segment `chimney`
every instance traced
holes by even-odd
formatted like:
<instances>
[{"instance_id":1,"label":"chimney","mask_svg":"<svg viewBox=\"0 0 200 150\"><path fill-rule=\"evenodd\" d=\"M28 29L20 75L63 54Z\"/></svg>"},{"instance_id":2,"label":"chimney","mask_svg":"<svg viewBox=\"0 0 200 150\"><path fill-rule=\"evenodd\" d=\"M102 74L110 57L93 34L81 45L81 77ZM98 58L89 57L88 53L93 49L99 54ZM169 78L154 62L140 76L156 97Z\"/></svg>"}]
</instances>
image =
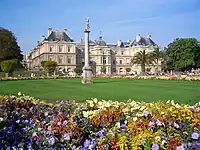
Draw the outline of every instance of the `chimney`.
<instances>
[{"instance_id":1,"label":"chimney","mask_svg":"<svg viewBox=\"0 0 200 150\"><path fill-rule=\"evenodd\" d=\"M81 44L83 44L83 39L81 37Z\"/></svg>"},{"instance_id":2,"label":"chimney","mask_svg":"<svg viewBox=\"0 0 200 150\"><path fill-rule=\"evenodd\" d=\"M139 42L141 38L140 34L136 35L136 42Z\"/></svg>"},{"instance_id":3,"label":"chimney","mask_svg":"<svg viewBox=\"0 0 200 150\"><path fill-rule=\"evenodd\" d=\"M147 38L151 39L151 35L148 35Z\"/></svg>"},{"instance_id":4,"label":"chimney","mask_svg":"<svg viewBox=\"0 0 200 150\"><path fill-rule=\"evenodd\" d=\"M40 43L40 41L37 41L37 45L41 44Z\"/></svg>"},{"instance_id":5,"label":"chimney","mask_svg":"<svg viewBox=\"0 0 200 150\"><path fill-rule=\"evenodd\" d=\"M64 31L67 35L67 30L68 32L67 28L64 28Z\"/></svg>"},{"instance_id":6,"label":"chimney","mask_svg":"<svg viewBox=\"0 0 200 150\"><path fill-rule=\"evenodd\" d=\"M117 40L117 46L120 47L122 42L121 40Z\"/></svg>"},{"instance_id":7,"label":"chimney","mask_svg":"<svg viewBox=\"0 0 200 150\"><path fill-rule=\"evenodd\" d=\"M43 35L42 34L41 41L42 42L45 40L45 36Z\"/></svg>"},{"instance_id":8,"label":"chimney","mask_svg":"<svg viewBox=\"0 0 200 150\"><path fill-rule=\"evenodd\" d=\"M52 28L48 28L48 37L52 32Z\"/></svg>"}]
</instances>

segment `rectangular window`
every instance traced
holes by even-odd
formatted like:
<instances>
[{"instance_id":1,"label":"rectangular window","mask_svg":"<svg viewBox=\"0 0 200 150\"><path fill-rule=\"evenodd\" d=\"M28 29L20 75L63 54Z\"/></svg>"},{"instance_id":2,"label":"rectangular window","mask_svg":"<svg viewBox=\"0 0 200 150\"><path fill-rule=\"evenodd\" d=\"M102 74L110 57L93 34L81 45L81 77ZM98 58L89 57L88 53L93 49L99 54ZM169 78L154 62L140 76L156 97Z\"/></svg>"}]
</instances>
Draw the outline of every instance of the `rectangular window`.
<instances>
[{"instance_id":1,"label":"rectangular window","mask_svg":"<svg viewBox=\"0 0 200 150\"><path fill-rule=\"evenodd\" d=\"M121 55L124 55L124 53L125 52L121 51Z\"/></svg>"},{"instance_id":2,"label":"rectangular window","mask_svg":"<svg viewBox=\"0 0 200 150\"><path fill-rule=\"evenodd\" d=\"M62 57L59 57L58 62L60 64L62 64Z\"/></svg>"},{"instance_id":3,"label":"rectangular window","mask_svg":"<svg viewBox=\"0 0 200 150\"><path fill-rule=\"evenodd\" d=\"M49 50L51 53L53 48L51 47L50 47Z\"/></svg>"},{"instance_id":4,"label":"rectangular window","mask_svg":"<svg viewBox=\"0 0 200 150\"><path fill-rule=\"evenodd\" d=\"M111 59L109 55L108 58L108 64L111 64Z\"/></svg>"},{"instance_id":5,"label":"rectangular window","mask_svg":"<svg viewBox=\"0 0 200 150\"><path fill-rule=\"evenodd\" d=\"M115 65L115 60L113 60L113 65Z\"/></svg>"},{"instance_id":6,"label":"rectangular window","mask_svg":"<svg viewBox=\"0 0 200 150\"><path fill-rule=\"evenodd\" d=\"M103 57L101 57L101 64L103 64Z\"/></svg>"},{"instance_id":7,"label":"rectangular window","mask_svg":"<svg viewBox=\"0 0 200 150\"><path fill-rule=\"evenodd\" d=\"M70 52L70 47L68 45L67 50L68 48L68 52Z\"/></svg>"},{"instance_id":8,"label":"rectangular window","mask_svg":"<svg viewBox=\"0 0 200 150\"><path fill-rule=\"evenodd\" d=\"M106 58L104 56L103 60L103 64L106 64Z\"/></svg>"},{"instance_id":9,"label":"rectangular window","mask_svg":"<svg viewBox=\"0 0 200 150\"><path fill-rule=\"evenodd\" d=\"M71 64L71 58L69 56L67 59L67 63L70 64Z\"/></svg>"},{"instance_id":10,"label":"rectangular window","mask_svg":"<svg viewBox=\"0 0 200 150\"><path fill-rule=\"evenodd\" d=\"M120 64L122 64L122 60L120 60Z\"/></svg>"},{"instance_id":11,"label":"rectangular window","mask_svg":"<svg viewBox=\"0 0 200 150\"><path fill-rule=\"evenodd\" d=\"M130 63L130 59L128 57L126 60L127 65L128 64Z\"/></svg>"},{"instance_id":12,"label":"rectangular window","mask_svg":"<svg viewBox=\"0 0 200 150\"><path fill-rule=\"evenodd\" d=\"M59 46L59 52L62 52L62 46Z\"/></svg>"}]
</instances>

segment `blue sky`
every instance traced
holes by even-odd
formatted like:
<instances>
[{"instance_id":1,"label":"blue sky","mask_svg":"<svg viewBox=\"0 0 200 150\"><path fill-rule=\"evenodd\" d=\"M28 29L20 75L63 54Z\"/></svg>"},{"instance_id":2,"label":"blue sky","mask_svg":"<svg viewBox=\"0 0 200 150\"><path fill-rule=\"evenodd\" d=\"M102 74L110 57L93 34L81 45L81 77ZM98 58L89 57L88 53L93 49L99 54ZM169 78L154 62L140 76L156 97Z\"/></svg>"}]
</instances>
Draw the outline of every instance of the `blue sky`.
<instances>
[{"instance_id":1,"label":"blue sky","mask_svg":"<svg viewBox=\"0 0 200 150\"><path fill-rule=\"evenodd\" d=\"M134 40L136 34L140 34L144 36L151 34L154 41L163 47L178 37L194 37L200 40L200 0L100 0L102 1L96 0L0 0L0 26L9 29L14 32L18 40L20 46L23 52L27 52L36 45L37 41L41 39L41 35L47 35L47 30L50 26L54 29L60 29L67 28L70 37L76 41L79 41L84 35L83 30L86 16L89 16L91 24L91 36L92 40L97 39L100 31L102 31L103 38L109 43L114 43L119 39L125 41L130 40Z\"/></svg>"}]
</instances>

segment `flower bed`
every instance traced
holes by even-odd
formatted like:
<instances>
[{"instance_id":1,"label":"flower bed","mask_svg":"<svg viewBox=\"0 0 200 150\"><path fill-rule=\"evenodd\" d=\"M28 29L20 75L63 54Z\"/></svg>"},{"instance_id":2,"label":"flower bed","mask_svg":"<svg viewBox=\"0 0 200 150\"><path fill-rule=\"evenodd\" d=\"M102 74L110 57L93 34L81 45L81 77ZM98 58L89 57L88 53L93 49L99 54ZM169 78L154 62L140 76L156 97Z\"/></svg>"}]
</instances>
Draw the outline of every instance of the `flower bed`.
<instances>
[{"instance_id":1,"label":"flower bed","mask_svg":"<svg viewBox=\"0 0 200 150\"><path fill-rule=\"evenodd\" d=\"M131 101L124 102L97 100L98 99L88 100L84 103L79 103L71 100L69 101L62 101L55 104L46 103L27 96L6 96L4 97L0 97L0 149L5 149L9 148L18 149L47 149L51 150L56 149L92 149L105 150L109 149L114 150L126 150L130 149L135 150L139 149L168 150L200 149L200 103L193 106L176 104L172 101L168 101L167 103L151 103Z\"/></svg>"},{"instance_id":2,"label":"flower bed","mask_svg":"<svg viewBox=\"0 0 200 150\"><path fill-rule=\"evenodd\" d=\"M140 80L138 79L147 80L178 80L195 81L200 81L200 76L142 76L134 75L136 76L120 75L99 75L97 76L92 77L94 78L98 78L111 79L115 78L126 79L135 79ZM81 76L47 76L43 77L12 77L4 78L6 77L0 78L0 81L5 81L22 80L31 80L48 79L66 79L81 78Z\"/></svg>"}]
</instances>

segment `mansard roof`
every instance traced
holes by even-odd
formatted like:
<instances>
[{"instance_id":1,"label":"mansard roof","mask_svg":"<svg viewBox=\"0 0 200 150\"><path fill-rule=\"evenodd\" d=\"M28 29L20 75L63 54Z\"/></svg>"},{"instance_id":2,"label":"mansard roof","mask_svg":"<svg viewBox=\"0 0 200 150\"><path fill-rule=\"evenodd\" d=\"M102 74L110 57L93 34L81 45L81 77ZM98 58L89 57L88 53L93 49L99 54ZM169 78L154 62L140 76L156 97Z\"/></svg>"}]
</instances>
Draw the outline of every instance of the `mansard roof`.
<instances>
[{"instance_id":1,"label":"mansard roof","mask_svg":"<svg viewBox=\"0 0 200 150\"><path fill-rule=\"evenodd\" d=\"M96 45L102 46L106 46L107 45L105 41L104 41L102 37L101 33L100 31L99 39L95 41Z\"/></svg>"},{"instance_id":2,"label":"mansard roof","mask_svg":"<svg viewBox=\"0 0 200 150\"><path fill-rule=\"evenodd\" d=\"M73 40L63 31L52 31L51 33L46 40L49 41L60 41L73 42Z\"/></svg>"},{"instance_id":3,"label":"mansard roof","mask_svg":"<svg viewBox=\"0 0 200 150\"><path fill-rule=\"evenodd\" d=\"M136 46L140 45L145 46L151 46L151 45L155 46L157 44L149 37L140 37L138 41L136 39L132 42L131 46Z\"/></svg>"}]
</instances>

